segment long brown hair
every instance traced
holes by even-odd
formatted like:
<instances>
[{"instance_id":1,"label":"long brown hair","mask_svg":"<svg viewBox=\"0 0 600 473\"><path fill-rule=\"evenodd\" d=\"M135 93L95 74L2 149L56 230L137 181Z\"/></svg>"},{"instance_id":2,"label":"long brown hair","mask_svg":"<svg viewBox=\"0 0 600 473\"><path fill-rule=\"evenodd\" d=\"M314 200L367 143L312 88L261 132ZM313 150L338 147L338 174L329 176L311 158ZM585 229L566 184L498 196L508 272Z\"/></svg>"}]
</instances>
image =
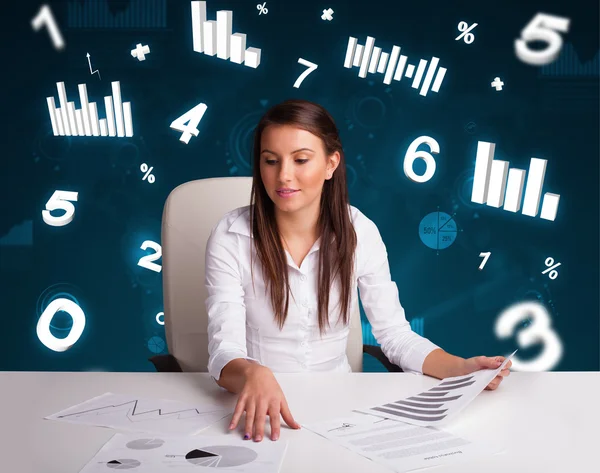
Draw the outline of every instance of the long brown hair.
<instances>
[{"instance_id":1,"label":"long brown hair","mask_svg":"<svg viewBox=\"0 0 600 473\"><path fill-rule=\"evenodd\" d=\"M329 322L328 308L330 288L337 275L340 289L340 299L339 303L344 325L348 324L353 283L354 256L357 243L357 238L350 216L345 160L338 130L332 117L321 105L304 100L287 100L269 109L261 119L255 129L253 151L253 179L251 195L250 225L257 254L262 265L266 288L270 288L270 298L277 322L281 331L287 317L290 289L286 256L275 219L274 204L265 189L260 172L261 135L269 125L291 125L305 130L321 138L327 157L337 151L340 155L340 161L331 178L325 181L320 201L320 213L318 219L318 234L321 238L318 277L318 320L321 336ZM254 280L251 261L252 282L254 286Z\"/></svg>"}]
</instances>

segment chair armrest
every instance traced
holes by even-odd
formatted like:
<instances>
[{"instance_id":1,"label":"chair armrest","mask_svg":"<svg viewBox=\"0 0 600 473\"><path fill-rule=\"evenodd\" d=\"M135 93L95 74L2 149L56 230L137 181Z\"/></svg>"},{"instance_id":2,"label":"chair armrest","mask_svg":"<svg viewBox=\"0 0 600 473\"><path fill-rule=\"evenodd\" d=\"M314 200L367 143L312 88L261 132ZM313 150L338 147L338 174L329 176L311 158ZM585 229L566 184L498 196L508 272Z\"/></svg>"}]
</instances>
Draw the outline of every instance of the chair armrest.
<instances>
[{"instance_id":1,"label":"chair armrest","mask_svg":"<svg viewBox=\"0 0 600 473\"><path fill-rule=\"evenodd\" d=\"M363 345L363 352L376 358L379 362L383 364L386 369L390 372L403 372L403 370L398 366L390 362L381 349L381 347L373 345Z\"/></svg>"},{"instance_id":2,"label":"chair armrest","mask_svg":"<svg viewBox=\"0 0 600 473\"><path fill-rule=\"evenodd\" d=\"M174 356L170 354L165 355L157 355L150 358L147 360L153 363L155 367L158 372L183 372L177 360Z\"/></svg>"}]
</instances>

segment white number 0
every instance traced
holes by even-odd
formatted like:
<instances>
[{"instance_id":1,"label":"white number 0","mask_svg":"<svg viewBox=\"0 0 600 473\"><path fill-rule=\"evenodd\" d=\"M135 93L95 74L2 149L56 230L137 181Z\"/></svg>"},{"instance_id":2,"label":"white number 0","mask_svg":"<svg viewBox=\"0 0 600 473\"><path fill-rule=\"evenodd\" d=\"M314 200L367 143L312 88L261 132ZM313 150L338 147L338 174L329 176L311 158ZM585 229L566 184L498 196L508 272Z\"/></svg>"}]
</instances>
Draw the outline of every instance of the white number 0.
<instances>
[{"instance_id":1,"label":"white number 0","mask_svg":"<svg viewBox=\"0 0 600 473\"><path fill-rule=\"evenodd\" d=\"M138 265L147 269L157 272L161 272L162 267L157 264L152 262L162 257L162 250L160 244L149 240L143 242L140 248L145 251L149 247L157 252L155 254L151 254L144 256L138 261Z\"/></svg>"},{"instance_id":2,"label":"white number 0","mask_svg":"<svg viewBox=\"0 0 600 473\"><path fill-rule=\"evenodd\" d=\"M559 31L565 33L569 30L570 19L562 17L540 13L538 13L525 27L521 32L521 38L515 40L515 53L520 60L528 64L540 66L552 63L559 56L563 42L562 37L556 32ZM528 47L527 42L540 41L547 43L547 47L542 50L533 50Z\"/></svg>"},{"instance_id":3,"label":"white number 0","mask_svg":"<svg viewBox=\"0 0 600 473\"><path fill-rule=\"evenodd\" d=\"M496 335L501 338L506 338L512 336L515 328L519 323L528 318L532 319L531 325L519 331L517 338L518 346L525 348L534 345L539 342L543 342L543 349L538 358L532 361L522 361L513 356L512 360L513 368L517 371L537 372L550 370L555 367L562 357L562 345L560 339L551 327L551 320L545 307L537 301L526 301L508 307L498 318L495 328Z\"/></svg>"},{"instance_id":4,"label":"white number 0","mask_svg":"<svg viewBox=\"0 0 600 473\"><path fill-rule=\"evenodd\" d=\"M71 201L78 201L78 192L62 191L56 190L46 204L46 210L42 210L42 216L45 223L52 226L64 226L70 223L73 219L75 208ZM54 210L63 210L66 212L59 216L54 216L49 212Z\"/></svg>"}]
</instances>

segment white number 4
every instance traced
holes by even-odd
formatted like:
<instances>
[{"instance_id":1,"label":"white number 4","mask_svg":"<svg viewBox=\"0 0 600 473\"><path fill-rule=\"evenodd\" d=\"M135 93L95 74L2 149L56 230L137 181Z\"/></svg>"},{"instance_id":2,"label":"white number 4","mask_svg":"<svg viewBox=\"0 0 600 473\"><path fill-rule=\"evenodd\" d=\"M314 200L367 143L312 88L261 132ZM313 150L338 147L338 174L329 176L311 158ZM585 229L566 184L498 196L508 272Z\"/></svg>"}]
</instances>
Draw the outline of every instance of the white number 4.
<instances>
[{"instance_id":1,"label":"white number 4","mask_svg":"<svg viewBox=\"0 0 600 473\"><path fill-rule=\"evenodd\" d=\"M552 63L559 56L563 42L562 37L556 32L559 31L565 33L569 30L570 19L562 17L541 13L537 13L535 17L529 22L521 32L521 38L515 40L515 53L520 60L528 64L540 66ZM547 47L541 50L533 50L528 47L527 42L539 41L547 43Z\"/></svg>"},{"instance_id":2,"label":"white number 4","mask_svg":"<svg viewBox=\"0 0 600 473\"><path fill-rule=\"evenodd\" d=\"M78 192L64 191L56 190L46 204L46 210L42 210L42 216L45 223L51 226L64 226L70 223L73 219L75 208L71 201L78 201ZM59 216L53 216L50 212L55 210L63 210L66 212Z\"/></svg>"},{"instance_id":3,"label":"white number 4","mask_svg":"<svg viewBox=\"0 0 600 473\"><path fill-rule=\"evenodd\" d=\"M174 129L183 133L179 140L188 144L192 136L198 136L199 132L197 128L207 109L207 105L202 102L176 119L171 123L170 128Z\"/></svg>"}]
</instances>

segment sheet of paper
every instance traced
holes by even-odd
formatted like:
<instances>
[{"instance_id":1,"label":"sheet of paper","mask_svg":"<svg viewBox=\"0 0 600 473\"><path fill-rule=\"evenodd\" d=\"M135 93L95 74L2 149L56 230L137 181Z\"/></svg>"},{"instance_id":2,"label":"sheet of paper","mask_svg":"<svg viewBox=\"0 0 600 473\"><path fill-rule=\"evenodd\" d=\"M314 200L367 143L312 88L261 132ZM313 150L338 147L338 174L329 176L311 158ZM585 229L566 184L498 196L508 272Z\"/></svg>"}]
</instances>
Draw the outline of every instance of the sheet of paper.
<instances>
[{"instance_id":1,"label":"sheet of paper","mask_svg":"<svg viewBox=\"0 0 600 473\"><path fill-rule=\"evenodd\" d=\"M487 446L476 444L447 432L431 427L421 427L358 412L349 412L348 414L335 419L302 426L348 449L373 461L387 466L398 472L406 472L411 470L460 461L482 455L491 455L500 451Z\"/></svg>"},{"instance_id":2,"label":"sheet of paper","mask_svg":"<svg viewBox=\"0 0 600 473\"><path fill-rule=\"evenodd\" d=\"M496 376L504 367L516 352L508 356L499 368L480 370L469 375L447 378L428 390L415 395L375 407L355 409L356 411L421 426L433 426L441 424L466 407Z\"/></svg>"},{"instance_id":3,"label":"sheet of paper","mask_svg":"<svg viewBox=\"0 0 600 473\"><path fill-rule=\"evenodd\" d=\"M177 434L192 435L199 432L220 420L232 412L216 405L192 405L174 400L143 398L122 394L114 394L109 392L44 418L72 423L92 425L130 431L169 434Z\"/></svg>"},{"instance_id":4,"label":"sheet of paper","mask_svg":"<svg viewBox=\"0 0 600 473\"><path fill-rule=\"evenodd\" d=\"M287 447L287 441L265 442L244 441L238 435L202 436L168 436L162 435L150 436L116 433L83 468L79 473L105 473L112 470L130 470L139 473L163 473L168 471L187 472L209 471L207 468L216 468L210 471L232 471L248 473L278 473L280 469Z\"/></svg>"}]
</instances>

